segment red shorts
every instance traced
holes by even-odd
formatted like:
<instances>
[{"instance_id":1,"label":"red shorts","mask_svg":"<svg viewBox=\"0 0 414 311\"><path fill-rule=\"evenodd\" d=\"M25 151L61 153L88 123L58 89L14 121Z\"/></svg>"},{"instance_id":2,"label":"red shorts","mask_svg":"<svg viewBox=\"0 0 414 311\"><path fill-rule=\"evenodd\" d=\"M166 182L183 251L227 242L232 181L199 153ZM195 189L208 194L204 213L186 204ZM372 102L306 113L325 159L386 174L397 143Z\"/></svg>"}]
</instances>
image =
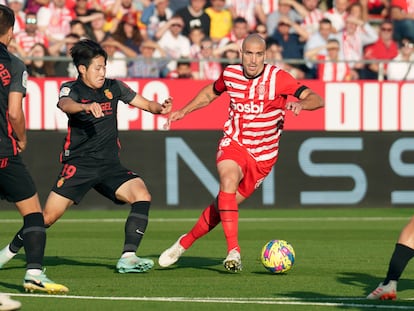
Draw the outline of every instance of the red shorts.
<instances>
[{"instance_id":1,"label":"red shorts","mask_svg":"<svg viewBox=\"0 0 414 311\"><path fill-rule=\"evenodd\" d=\"M277 159L257 162L253 157L244 147L239 145L238 143L227 137L223 137L220 141L216 157L216 164L223 160L232 160L238 163L243 173L243 178L239 184L238 191L243 197L247 198L260 186L264 179L270 172Z\"/></svg>"}]
</instances>

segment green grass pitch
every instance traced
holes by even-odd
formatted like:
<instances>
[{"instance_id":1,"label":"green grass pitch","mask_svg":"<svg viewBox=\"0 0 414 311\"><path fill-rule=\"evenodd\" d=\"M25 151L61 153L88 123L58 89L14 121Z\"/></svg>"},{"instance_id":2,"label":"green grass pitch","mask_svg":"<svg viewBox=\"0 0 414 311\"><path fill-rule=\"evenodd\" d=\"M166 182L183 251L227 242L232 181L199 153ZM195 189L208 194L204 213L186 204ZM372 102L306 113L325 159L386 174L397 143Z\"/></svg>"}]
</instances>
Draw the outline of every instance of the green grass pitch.
<instances>
[{"instance_id":1,"label":"green grass pitch","mask_svg":"<svg viewBox=\"0 0 414 311\"><path fill-rule=\"evenodd\" d=\"M124 221L129 211L125 208L115 211L77 211L74 206L51 228L47 230L48 237L44 264L50 278L69 287L70 291L66 296L23 293L22 280L26 268L23 251L0 270L0 292L6 292L23 303L22 310L46 311L51 310L100 310L289 310L414 310L414 260L409 263L398 285L398 301L368 301L363 298L380 283L385 275L389 259L400 231L414 213L414 208L367 209L363 208L337 209L240 209L239 239L242 250L243 271L236 274L225 271L221 263L226 255L226 247L221 225L195 243L176 264L164 270L157 265L158 255L192 227L201 210L152 210L147 231L138 253L139 256L152 258L156 263L153 270L140 274L117 274L114 268L122 250ZM296 253L296 261L292 270L282 275L272 275L261 266L259 256L262 246L270 239L285 239L293 245ZM0 248L7 244L22 224L16 211L2 211L0 215Z\"/></svg>"}]
</instances>

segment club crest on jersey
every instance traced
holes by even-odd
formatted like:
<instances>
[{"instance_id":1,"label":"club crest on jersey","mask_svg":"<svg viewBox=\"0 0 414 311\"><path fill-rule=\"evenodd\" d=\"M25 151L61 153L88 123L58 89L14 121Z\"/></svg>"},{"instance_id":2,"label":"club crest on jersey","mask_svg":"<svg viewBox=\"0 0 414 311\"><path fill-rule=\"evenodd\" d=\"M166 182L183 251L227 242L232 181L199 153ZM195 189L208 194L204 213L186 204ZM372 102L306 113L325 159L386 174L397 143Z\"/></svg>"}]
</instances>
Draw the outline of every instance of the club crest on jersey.
<instances>
[{"instance_id":1,"label":"club crest on jersey","mask_svg":"<svg viewBox=\"0 0 414 311\"><path fill-rule=\"evenodd\" d=\"M113 95L111 91L109 89L105 89L104 92L104 94L107 98L111 100L112 98L113 100Z\"/></svg>"},{"instance_id":2,"label":"club crest on jersey","mask_svg":"<svg viewBox=\"0 0 414 311\"><path fill-rule=\"evenodd\" d=\"M56 187L57 185L57 189L58 188L62 187L65 181L65 179L66 178L62 177L58 180Z\"/></svg>"},{"instance_id":3,"label":"club crest on jersey","mask_svg":"<svg viewBox=\"0 0 414 311\"><path fill-rule=\"evenodd\" d=\"M257 93L260 95L264 95L266 91L265 85L263 84L259 84L257 87Z\"/></svg>"}]
</instances>

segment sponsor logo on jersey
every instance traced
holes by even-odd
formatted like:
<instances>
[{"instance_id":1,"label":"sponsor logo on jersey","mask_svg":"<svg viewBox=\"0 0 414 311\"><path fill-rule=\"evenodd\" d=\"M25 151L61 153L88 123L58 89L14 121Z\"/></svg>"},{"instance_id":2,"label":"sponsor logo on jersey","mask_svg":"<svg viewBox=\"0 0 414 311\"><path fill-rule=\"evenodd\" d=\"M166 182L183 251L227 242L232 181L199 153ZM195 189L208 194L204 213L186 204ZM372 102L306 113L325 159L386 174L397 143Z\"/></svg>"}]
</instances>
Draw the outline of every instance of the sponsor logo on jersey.
<instances>
[{"instance_id":1,"label":"sponsor logo on jersey","mask_svg":"<svg viewBox=\"0 0 414 311\"><path fill-rule=\"evenodd\" d=\"M264 104L263 102L260 102L260 104L256 104L253 102L251 102L247 104L237 103L232 103L231 105L232 109L238 112L253 113L261 113L263 112Z\"/></svg>"},{"instance_id":2,"label":"sponsor logo on jersey","mask_svg":"<svg viewBox=\"0 0 414 311\"><path fill-rule=\"evenodd\" d=\"M104 94L107 98L111 100L112 98L113 100L113 95L111 91L109 89L105 89L104 92Z\"/></svg>"},{"instance_id":3,"label":"sponsor logo on jersey","mask_svg":"<svg viewBox=\"0 0 414 311\"><path fill-rule=\"evenodd\" d=\"M68 96L71 90L69 87L65 87L61 88L60 92L59 97L66 96Z\"/></svg>"},{"instance_id":4,"label":"sponsor logo on jersey","mask_svg":"<svg viewBox=\"0 0 414 311\"><path fill-rule=\"evenodd\" d=\"M8 86L10 84L11 80L11 76L10 72L7 67L3 64L0 64L0 78L2 82L3 86Z\"/></svg>"}]
</instances>

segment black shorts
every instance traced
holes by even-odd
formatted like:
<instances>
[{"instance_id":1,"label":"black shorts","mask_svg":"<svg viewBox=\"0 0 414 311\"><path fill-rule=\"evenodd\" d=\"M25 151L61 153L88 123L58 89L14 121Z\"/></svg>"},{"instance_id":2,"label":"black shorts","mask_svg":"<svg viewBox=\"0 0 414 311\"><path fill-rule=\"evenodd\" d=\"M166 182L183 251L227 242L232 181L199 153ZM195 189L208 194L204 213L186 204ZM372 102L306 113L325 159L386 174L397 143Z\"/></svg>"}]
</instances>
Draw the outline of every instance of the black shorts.
<instances>
[{"instance_id":1,"label":"black shorts","mask_svg":"<svg viewBox=\"0 0 414 311\"><path fill-rule=\"evenodd\" d=\"M36 194L37 191L35 185L31 176L22 160L20 156L13 156L9 157L0 159L0 199L5 199L10 202L16 203L29 198Z\"/></svg>"},{"instance_id":2,"label":"black shorts","mask_svg":"<svg viewBox=\"0 0 414 311\"><path fill-rule=\"evenodd\" d=\"M96 161L80 161L78 160L65 163L52 189L56 193L65 197L71 200L77 205L89 190L93 188L98 192L109 199L118 204L123 204L124 202L117 199L115 193L118 188L127 181L135 178L139 178L140 176L124 167L118 162L104 165Z\"/></svg>"}]
</instances>

